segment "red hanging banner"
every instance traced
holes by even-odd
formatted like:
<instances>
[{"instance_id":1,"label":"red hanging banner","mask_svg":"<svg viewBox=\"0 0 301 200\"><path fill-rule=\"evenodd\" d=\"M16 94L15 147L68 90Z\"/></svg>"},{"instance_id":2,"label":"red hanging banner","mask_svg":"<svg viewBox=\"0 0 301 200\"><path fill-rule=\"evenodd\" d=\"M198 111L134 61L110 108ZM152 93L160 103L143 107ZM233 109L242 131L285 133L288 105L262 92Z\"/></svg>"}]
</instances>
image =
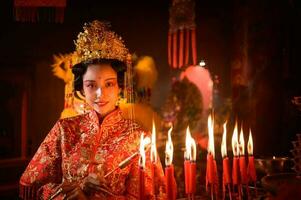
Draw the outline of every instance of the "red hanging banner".
<instances>
[{"instance_id":1,"label":"red hanging banner","mask_svg":"<svg viewBox=\"0 0 301 200\"><path fill-rule=\"evenodd\" d=\"M63 23L64 19L64 10L66 6L66 0L14 0L14 13L15 19L16 21L25 22L35 22L39 21L39 8L45 8L54 10L54 16L50 14L49 13L48 20L48 21L52 21L56 23Z\"/></svg>"},{"instance_id":2,"label":"red hanging banner","mask_svg":"<svg viewBox=\"0 0 301 200\"><path fill-rule=\"evenodd\" d=\"M169 65L173 68L178 68L187 67L190 65L196 65L197 61L196 37L195 10L195 4L194 0L173 0L171 7L169 11L170 13L169 19L168 52L168 61ZM189 54L189 49L191 49L191 57ZM190 57L193 59L189 62Z\"/></svg>"},{"instance_id":3,"label":"red hanging banner","mask_svg":"<svg viewBox=\"0 0 301 200\"><path fill-rule=\"evenodd\" d=\"M14 6L17 7L66 7L66 0L14 0Z\"/></svg>"}]
</instances>

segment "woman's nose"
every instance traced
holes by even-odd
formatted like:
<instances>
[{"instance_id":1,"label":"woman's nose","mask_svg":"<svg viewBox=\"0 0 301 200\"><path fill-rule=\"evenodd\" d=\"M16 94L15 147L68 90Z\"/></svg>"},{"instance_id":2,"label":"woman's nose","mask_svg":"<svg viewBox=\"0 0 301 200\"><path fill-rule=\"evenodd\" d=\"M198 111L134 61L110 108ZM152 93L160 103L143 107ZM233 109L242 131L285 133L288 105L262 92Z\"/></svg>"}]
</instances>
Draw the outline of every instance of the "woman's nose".
<instances>
[{"instance_id":1,"label":"woman's nose","mask_svg":"<svg viewBox=\"0 0 301 200\"><path fill-rule=\"evenodd\" d=\"M97 99L101 97L102 92L100 86L96 91L96 97Z\"/></svg>"}]
</instances>

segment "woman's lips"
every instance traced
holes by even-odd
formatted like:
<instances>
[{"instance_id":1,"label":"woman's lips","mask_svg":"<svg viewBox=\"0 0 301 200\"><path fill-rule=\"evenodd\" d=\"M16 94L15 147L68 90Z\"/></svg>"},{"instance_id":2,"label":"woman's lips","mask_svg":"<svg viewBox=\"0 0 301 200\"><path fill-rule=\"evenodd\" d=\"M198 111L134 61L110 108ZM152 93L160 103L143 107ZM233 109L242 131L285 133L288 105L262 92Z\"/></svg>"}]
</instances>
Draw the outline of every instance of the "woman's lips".
<instances>
[{"instance_id":1,"label":"woman's lips","mask_svg":"<svg viewBox=\"0 0 301 200\"><path fill-rule=\"evenodd\" d=\"M95 102L97 105L101 107L106 105L108 102Z\"/></svg>"}]
</instances>

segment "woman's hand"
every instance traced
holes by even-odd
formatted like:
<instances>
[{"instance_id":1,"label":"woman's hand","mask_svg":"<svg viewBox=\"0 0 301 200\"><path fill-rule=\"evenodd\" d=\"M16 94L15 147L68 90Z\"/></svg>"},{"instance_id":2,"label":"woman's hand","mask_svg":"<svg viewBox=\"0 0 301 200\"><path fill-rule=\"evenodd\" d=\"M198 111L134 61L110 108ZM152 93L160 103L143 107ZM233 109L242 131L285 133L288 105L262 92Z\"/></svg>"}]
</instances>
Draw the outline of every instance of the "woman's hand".
<instances>
[{"instance_id":1,"label":"woman's hand","mask_svg":"<svg viewBox=\"0 0 301 200\"><path fill-rule=\"evenodd\" d=\"M94 193L94 192L98 192L98 194L105 194L113 195L110 191L110 190L106 185L106 184L105 180L101 174L90 173L84 180L82 186L83 190L86 195L90 195Z\"/></svg>"},{"instance_id":2,"label":"woman's hand","mask_svg":"<svg viewBox=\"0 0 301 200\"><path fill-rule=\"evenodd\" d=\"M88 199L88 196L92 195L96 192L97 192L97 196L102 196L106 194L114 196L115 195L111 193L109 188L107 187L103 178L99 176L94 173L91 173L83 180L84 181L80 184L76 182L69 183L71 182L65 182L61 184L60 189L60 193L64 196L64 200L84 200Z\"/></svg>"},{"instance_id":3,"label":"woman's hand","mask_svg":"<svg viewBox=\"0 0 301 200\"><path fill-rule=\"evenodd\" d=\"M85 194L89 195L96 191L100 191L101 184L102 186L104 181L100 179L103 178L98 176L94 173L90 173L84 180L82 186L83 190Z\"/></svg>"},{"instance_id":4,"label":"woman's hand","mask_svg":"<svg viewBox=\"0 0 301 200\"><path fill-rule=\"evenodd\" d=\"M87 198L80 186L76 183L72 183L64 182L61 187L62 189L62 193L64 196L64 200L87 200Z\"/></svg>"}]
</instances>

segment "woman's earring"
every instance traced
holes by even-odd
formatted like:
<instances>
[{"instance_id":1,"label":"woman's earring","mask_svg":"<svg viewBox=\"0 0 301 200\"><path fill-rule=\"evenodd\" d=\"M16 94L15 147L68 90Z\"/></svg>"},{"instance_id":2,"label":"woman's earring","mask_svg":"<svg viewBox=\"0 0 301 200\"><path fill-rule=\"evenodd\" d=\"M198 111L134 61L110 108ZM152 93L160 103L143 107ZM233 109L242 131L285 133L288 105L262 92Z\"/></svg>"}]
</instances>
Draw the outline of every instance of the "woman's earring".
<instances>
[{"instance_id":1,"label":"woman's earring","mask_svg":"<svg viewBox=\"0 0 301 200\"><path fill-rule=\"evenodd\" d=\"M84 107L83 110L85 114L88 110L88 105L86 101L84 103Z\"/></svg>"},{"instance_id":2,"label":"woman's earring","mask_svg":"<svg viewBox=\"0 0 301 200\"><path fill-rule=\"evenodd\" d=\"M119 107L121 98L119 95L118 99L115 104L116 107Z\"/></svg>"},{"instance_id":3,"label":"woman's earring","mask_svg":"<svg viewBox=\"0 0 301 200\"><path fill-rule=\"evenodd\" d=\"M115 104L115 106L119 107L119 106L121 102L123 97L123 92L121 88L119 91L118 99Z\"/></svg>"}]
</instances>

